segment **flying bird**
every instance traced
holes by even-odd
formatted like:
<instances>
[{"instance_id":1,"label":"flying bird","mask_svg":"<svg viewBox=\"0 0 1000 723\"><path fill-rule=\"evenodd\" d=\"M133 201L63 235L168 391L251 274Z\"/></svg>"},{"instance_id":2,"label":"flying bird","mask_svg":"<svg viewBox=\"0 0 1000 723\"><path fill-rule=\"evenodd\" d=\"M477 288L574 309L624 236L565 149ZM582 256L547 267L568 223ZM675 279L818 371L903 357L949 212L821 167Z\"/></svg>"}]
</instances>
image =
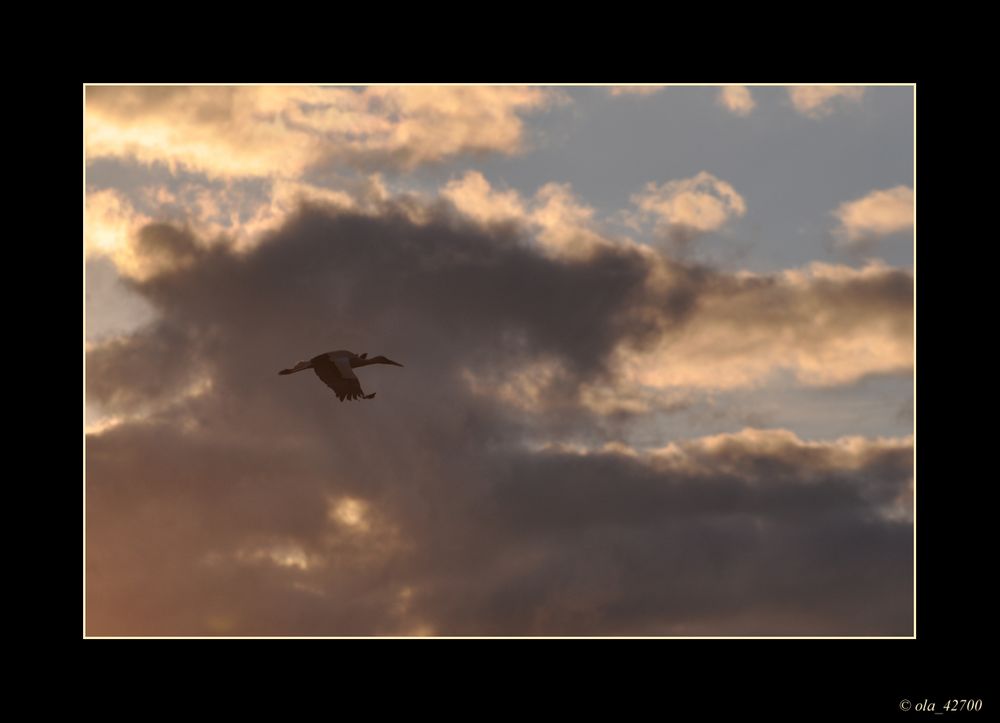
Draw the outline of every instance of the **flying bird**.
<instances>
[{"instance_id":1,"label":"flying bird","mask_svg":"<svg viewBox=\"0 0 1000 723\"><path fill-rule=\"evenodd\" d=\"M333 390L341 402L347 399L370 399L375 397L375 393L365 395L362 389L359 380L353 371L354 368L374 364L388 364L402 367L404 366L381 355L369 359L367 353L359 355L346 350L338 350L318 355L307 361L300 361L294 367L280 371L278 375L285 375L311 368L322 381Z\"/></svg>"}]
</instances>

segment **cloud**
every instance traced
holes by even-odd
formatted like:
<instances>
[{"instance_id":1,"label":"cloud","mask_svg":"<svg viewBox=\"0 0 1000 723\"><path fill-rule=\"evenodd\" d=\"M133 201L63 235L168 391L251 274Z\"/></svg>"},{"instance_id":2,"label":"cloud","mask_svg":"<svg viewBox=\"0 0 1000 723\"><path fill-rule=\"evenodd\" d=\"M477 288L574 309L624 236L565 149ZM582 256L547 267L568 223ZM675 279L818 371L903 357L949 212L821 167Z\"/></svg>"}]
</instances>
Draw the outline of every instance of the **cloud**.
<instances>
[{"instance_id":1,"label":"cloud","mask_svg":"<svg viewBox=\"0 0 1000 723\"><path fill-rule=\"evenodd\" d=\"M790 373L798 383L813 386L848 384L870 374L911 372L913 363L913 278L908 272L873 263L861 269L816 263L801 269L772 274L704 274L697 283L691 312L680 327L667 327L659 339L639 349L627 342L617 351L616 362L628 383L660 388L694 388L720 390L762 386L782 372ZM674 269L666 273L662 282L668 288L693 283L693 270Z\"/></svg>"},{"instance_id":2,"label":"cloud","mask_svg":"<svg viewBox=\"0 0 1000 723\"><path fill-rule=\"evenodd\" d=\"M141 281L166 270L167 258L142 252L141 231L155 217L188 230L191 243L206 247L224 245L244 254L282 226L303 203L373 215L382 213L392 194L378 173L357 180L338 179L337 187L326 187L284 178L267 179L263 186L252 191L238 185L189 179L172 188L162 185L146 186L131 198L113 189L91 190L87 195L85 239L88 257L106 257L124 277ZM461 177L450 180L440 191L440 198L450 202L459 213L480 224L512 224L522 228L536 247L552 257L583 258L608 246L635 244L626 239L612 239L599 231L594 209L577 198L569 184L546 183L527 199L513 189L495 189L481 173L469 170ZM404 212L417 223L431 210L434 200L417 194L395 196L395 210Z\"/></svg>"},{"instance_id":3,"label":"cloud","mask_svg":"<svg viewBox=\"0 0 1000 723\"><path fill-rule=\"evenodd\" d=\"M549 256L522 239L516 225L482 225L437 207L416 221L403 202L389 201L376 213L307 205L260 244L243 252L204 244L182 229L145 228L146 252L165 259L160 273L129 283L158 313L154 326L88 351L87 400L108 407L124 421L87 438L87 621L89 634L296 635L399 634L910 634L912 630L912 526L903 514L912 479L912 440L805 441L784 430L758 430L637 450L600 437L593 410L573 401L575 392L608 378L622 346L642 348L697 321L703 304L736 329L736 308L715 297L730 288L759 304L742 321L780 331L794 303L815 299L803 314L832 313L822 332L840 332L842 320L862 311L879 318L895 299L884 270L817 269L786 277L739 277L677 264L657 270L649 252L613 245L580 259ZM372 403L340 404L313 376L277 376L291 361L335 347L388 355L407 367L364 369L365 390L380 392ZM519 370L541 373L545 388L562 394L563 419L532 421L497 396L471 388L467 371L501 381ZM580 451L532 448L530 442L557 441L566 424L599 437Z\"/></svg>"},{"instance_id":4,"label":"cloud","mask_svg":"<svg viewBox=\"0 0 1000 723\"><path fill-rule=\"evenodd\" d=\"M482 224L492 224L513 221L523 221L527 219L528 213L525 202L515 189L494 190L488 180L478 171L468 171L460 178L450 180L441 191L441 196L452 202L459 211Z\"/></svg>"},{"instance_id":5,"label":"cloud","mask_svg":"<svg viewBox=\"0 0 1000 723\"><path fill-rule=\"evenodd\" d=\"M865 91L865 87L851 86L793 86L788 88L789 97L795 110L809 118L818 119L828 116L833 112L837 102L847 102L860 103Z\"/></svg>"},{"instance_id":6,"label":"cloud","mask_svg":"<svg viewBox=\"0 0 1000 723\"><path fill-rule=\"evenodd\" d=\"M893 188L873 191L861 198L841 204L833 213L840 223L833 233L842 244L855 245L867 243L891 234L906 231L913 227L915 199L913 189L905 186L898 186Z\"/></svg>"},{"instance_id":7,"label":"cloud","mask_svg":"<svg viewBox=\"0 0 1000 723\"><path fill-rule=\"evenodd\" d=\"M155 267L135 249L132 240L138 237L139 229L153 221L150 217L138 212L128 198L113 189L98 190L86 193L84 234L85 240L85 255L89 258L103 256L112 259L118 269L129 275L141 278L155 272Z\"/></svg>"},{"instance_id":8,"label":"cloud","mask_svg":"<svg viewBox=\"0 0 1000 723\"><path fill-rule=\"evenodd\" d=\"M742 196L728 183L703 170L692 178L668 181L660 185L653 182L648 183L643 191L632 196L630 201L640 209L637 220L653 219L659 229L674 236L688 239L694 236L719 230L735 217L743 216L746 212L746 205Z\"/></svg>"},{"instance_id":9,"label":"cloud","mask_svg":"<svg viewBox=\"0 0 1000 723\"><path fill-rule=\"evenodd\" d=\"M739 116L748 116L755 109L756 104L749 89L745 86L724 86L720 90L717 100L718 103L732 113Z\"/></svg>"},{"instance_id":10,"label":"cloud","mask_svg":"<svg viewBox=\"0 0 1000 723\"><path fill-rule=\"evenodd\" d=\"M544 414L566 414L565 404L577 404L600 416L685 408L693 391L705 393L761 388L778 382L817 388L851 384L873 374L911 375L914 361L913 318L913 279L911 273L873 262L862 268L815 263L803 268L768 274L727 274L696 265L684 265L653 256L643 256L648 272L642 288L636 290L626 315L636 333L621 335L603 364L608 371L599 379L586 379L567 387L567 376L558 358L538 358L512 371L467 369L466 376L470 389L521 410Z\"/></svg>"},{"instance_id":11,"label":"cloud","mask_svg":"<svg viewBox=\"0 0 1000 723\"><path fill-rule=\"evenodd\" d=\"M451 180L442 190L442 197L449 200L459 212L471 219L483 224L512 223L520 225L529 231L541 250L552 256L563 258L583 258L602 249L626 242L608 238L597 230L594 210L575 197L570 184L548 183L539 188L532 198L524 199L515 189L495 190L480 172L468 171L463 177Z\"/></svg>"},{"instance_id":12,"label":"cloud","mask_svg":"<svg viewBox=\"0 0 1000 723\"><path fill-rule=\"evenodd\" d=\"M610 95L615 97L624 96L634 96L641 97L656 94L663 90L667 86L657 85L625 85L621 86L611 86L607 88Z\"/></svg>"},{"instance_id":13,"label":"cloud","mask_svg":"<svg viewBox=\"0 0 1000 723\"><path fill-rule=\"evenodd\" d=\"M198 247L222 243L229 244L250 243L250 235L266 229L265 220L275 222L275 214L270 212L276 202L252 206L254 217L241 220L241 214L247 213L247 204L236 190L189 183L174 191L162 186L146 187L132 199L115 189L87 190L85 210L85 252L88 260L107 259L124 278L141 280L172 270L173 265L190 262L193 254ZM187 255L167 252L162 241L169 237L190 247ZM182 238L174 233L179 227L189 231ZM171 222L153 224L153 216Z\"/></svg>"},{"instance_id":14,"label":"cloud","mask_svg":"<svg viewBox=\"0 0 1000 723\"><path fill-rule=\"evenodd\" d=\"M114 189L89 190L87 194L85 221L86 254L88 258L107 258L123 277L141 281L166 270L164 257L143 252L141 233L154 217L174 227L187 229L190 243L207 248L222 245L245 253L283 225L303 202L363 213L375 213L391 195L379 174L348 180L338 179L337 187L327 187L285 178L268 179L249 188L242 184L213 182L188 178L173 186L153 185L142 187L129 197ZM412 211L417 214L422 210L415 206Z\"/></svg>"},{"instance_id":15,"label":"cloud","mask_svg":"<svg viewBox=\"0 0 1000 723\"><path fill-rule=\"evenodd\" d=\"M172 171L185 170L201 173L213 179L268 177L298 178L307 169L332 160L368 168L410 168L470 153L517 154L527 149L522 114L538 111L563 98L560 93L532 87L447 86L349 87L267 86L208 87L160 86L87 86L85 142L88 160L111 158L166 164Z\"/></svg>"},{"instance_id":16,"label":"cloud","mask_svg":"<svg viewBox=\"0 0 1000 723\"><path fill-rule=\"evenodd\" d=\"M593 410L639 412L676 406L680 390L729 390L761 387L788 373L796 383L818 387L852 383L870 374L908 374L912 369L912 275L874 262L860 269L819 263L775 274L725 274L697 264L682 264L627 239L611 239L596 231L592 210L575 199L568 185L546 184L529 200L512 190L494 190L482 175L472 171L446 185L442 193L466 219L509 239L523 257L539 265L538 252L554 264L569 262L579 268L597 268L595 259L616 259L629 265L628 294L614 320L625 332L609 328L601 350L577 348L575 352L617 370L599 383L563 374L560 365L575 364L573 354L524 361L536 371L488 380L482 369L466 369L469 388L492 390L516 407L527 409L536 400L570 399ZM275 229L300 202L319 201L329 213L349 212L377 221L387 210L420 227L434 226L435 206L425 201L391 201L381 186L366 205L297 192L290 186L282 196L275 195L265 214L258 212L252 221ZM217 246L163 224L149 224L136 234L127 258L146 273L131 275L138 282L194 263ZM546 329L518 343L542 343L563 333L555 319ZM727 184L719 183L723 198L739 209L743 202ZM677 182L665 206L687 193L694 184ZM494 297L480 302L483 309L506 302ZM602 312L586 303L579 308L602 319ZM538 298L539 313L542 317L552 301ZM253 246L234 245L239 254L249 253ZM702 173L692 181L713 183ZM511 289L519 283L511 269Z\"/></svg>"},{"instance_id":17,"label":"cloud","mask_svg":"<svg viewBox=\"0 0 1000 723\"><path fill-rule=\"evenodd\" d=\"M174 192L163 186L146 187L142 190L150 205L156 208L157 217L188 225L201 237L209 239L224 236L240 249L253 245L263 233L277 229L301 202L321 203L347 209L359 209L366 206L358 188L348 190L316 186L305 182L278 178L270 180L255 194L237 184L206 183L195 180L185 181ZM379 184L378 176L373 176L372 183Z\"/></svg>"}]
</instances>

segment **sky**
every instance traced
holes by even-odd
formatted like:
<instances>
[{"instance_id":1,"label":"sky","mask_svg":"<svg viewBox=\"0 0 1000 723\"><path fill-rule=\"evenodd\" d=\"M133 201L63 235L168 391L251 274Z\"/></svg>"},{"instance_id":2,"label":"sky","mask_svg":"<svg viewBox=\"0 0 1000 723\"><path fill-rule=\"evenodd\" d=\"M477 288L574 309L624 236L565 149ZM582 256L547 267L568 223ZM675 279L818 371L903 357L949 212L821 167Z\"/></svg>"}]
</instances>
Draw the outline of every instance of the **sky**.
<instances>
[{"instance_id":1,"label":"sky","mask_svg":"<svg viewBox=\"0 0 1000 723\"><path fill-rule=\"evenodd\" d=\"M85 632L92 636L909 636L913 634L914 87L906 86L85 86ZM278 371L335 348L386 356L405 366L368 366L357 372L369 400L340 402L311 372L279 377Z\"/></svg>"}]
</instances>

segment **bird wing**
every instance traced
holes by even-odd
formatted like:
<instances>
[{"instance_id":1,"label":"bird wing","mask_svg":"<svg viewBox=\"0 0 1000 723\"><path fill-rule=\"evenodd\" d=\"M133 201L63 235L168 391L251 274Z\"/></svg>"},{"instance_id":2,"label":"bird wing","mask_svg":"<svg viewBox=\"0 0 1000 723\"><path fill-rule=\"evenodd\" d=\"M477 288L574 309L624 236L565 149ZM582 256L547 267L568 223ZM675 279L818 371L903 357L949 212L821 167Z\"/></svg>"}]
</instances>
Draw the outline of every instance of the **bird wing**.
<instances>
[{"instance_id":1,"label":"bird wing","mask_svg":"<svg viewBox=\"0 0 1000 723\"><path fill-rule=\"evenodd\" d=\"M350 365L350 360L346 357L334 357L333 361L341 376L346 379L357 379Z\"/></svg>"},{"instance_id":2,"label":"bird wing","mask_svg":"<svg viewBox=\"0 0 1000 723\"><path fill-rule=\"evenodd\" d=\"M341 402L347 399L353 400L364 396L360 383L350 367L348 359L344 358L337 358L333 361L323 360L315 362L313 368L317 376L329 387L333 390Z\"/></svg>"}]
</instances>

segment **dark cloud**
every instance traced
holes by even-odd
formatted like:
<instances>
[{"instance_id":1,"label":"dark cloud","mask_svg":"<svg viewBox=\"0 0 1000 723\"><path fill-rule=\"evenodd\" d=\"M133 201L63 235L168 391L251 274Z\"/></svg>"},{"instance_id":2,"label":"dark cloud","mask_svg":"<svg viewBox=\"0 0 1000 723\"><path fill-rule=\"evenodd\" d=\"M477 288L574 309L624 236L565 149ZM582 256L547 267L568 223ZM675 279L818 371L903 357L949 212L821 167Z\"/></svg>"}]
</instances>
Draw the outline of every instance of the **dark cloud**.
<instances>
[{"instance_id":1,"label":"dark cloud","mask_svg":"<svg viewBox=\"0 0 1000 723\"><path fill-rule=\"evenodd\" d=\"M126 338L113 340L96 347L88 353L86 384L88 397L99 401L110 412L139 410L145 405L172 398L186 383L190 382L198 361L190 330L169 322L159 321Z\"/></svg>"},{"instance_id":2,"label":"dark cloud","mask_svg":"<svg viewBox=\"0 0 1000 723\"><path fill-rule=\"evenodd\" d=\"M154 326L88 353L87 386L89 398L117 412L147 415L87 438L87 615L90 634L404 634L423 629L452 634L909 634L912 621L912 528L880 512L906 489L912 469L908 450L875 444L850 452L790 439L758 448L743 438L689 450L684 464L614 453L530 452L524 443L595 423L572 399L576 386L609 376L609 354L624 340L638 347L690 322L703 296L729 281L708 269L674 264L670 289L652 291L648 258L632 250L603 250L587 260L568 262L542 257L512 228L485 231L436 208L427 223L414 224L401 208L390 205L377 217L306 208L254 251L238 256L222 245L206 249L182 229L147 227L141 241L167 271L132 286L160 315ZM519 417L490 396L471 392L463 373L514 370L541 356L559 360L562 419ZM369 367L359 374L374 402L342 404L309 373L280 378L276 372L300 359L335 348L388 355L406 368ZM335 513L345 498L357 499L363 512L357 525Z\"/></svg>"}]
</instances>

